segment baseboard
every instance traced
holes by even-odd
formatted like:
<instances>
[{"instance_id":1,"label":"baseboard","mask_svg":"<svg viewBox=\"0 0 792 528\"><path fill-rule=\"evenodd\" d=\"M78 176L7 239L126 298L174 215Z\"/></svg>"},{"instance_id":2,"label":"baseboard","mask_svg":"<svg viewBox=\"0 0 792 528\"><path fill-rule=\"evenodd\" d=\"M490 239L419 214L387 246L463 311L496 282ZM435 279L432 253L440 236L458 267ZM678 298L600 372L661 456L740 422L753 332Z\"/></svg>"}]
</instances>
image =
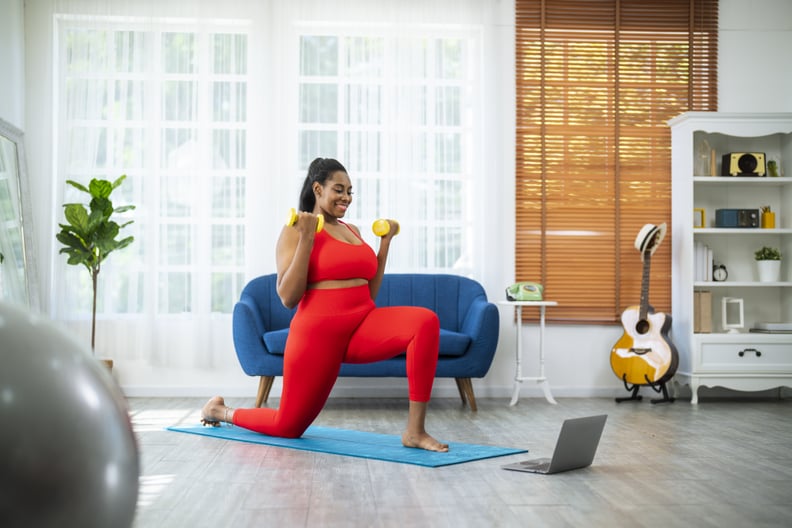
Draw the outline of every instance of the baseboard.
<instances>
[{"instance_id":1,"label":"baseboard","mask_svg":"<svg viewBox=\"0 0 792 528\"><path fill-rule=\"evenodd\" d=\"M237 398L255 398L255 387L242 387L237 385L228 387L212 386L121 386L122 392L129 398L161 398L172 397L193 398L206 398L216 395ZM372 385L353 386L342 386L334 388L330 398L398 398L407 396L406 383L403 387L397 386ZM577 388L552 388L552 393L555 398L611 398L621 395L618 390L611 388L581 387ZM473 379L473 385L476 398L511 398L513 388L509 386L495 387L479 387ZM452 380L450 385L435 386L432 394L432 398L459 398L459 392ZM541 388L525 387L520 390L520 398L545 398ZM271 397L275 398L279 397L280 389L276 392L274 388Z\"/></svg>"},{"instance_id":2,"label":"baseboard","mask_svg":"<svg viewBox=\"0 0 792 528\"><path fill-rule=\"evenodd\" d=\"M234 385L232 386L121 386L122 392L129 398L207 398L216 395L233 398L255 398L256 385L244 386ZM367 378L367 382L359 379L356 386L341 385L334 387L330 398L407 398L406 380L381 380L379 384L372 383L379 378ZM714 399L739 400L758 399L787 399L792 397L792 389L782 387L765 391L749 392L735 391L718 387L710 388L702 387L699 391L699 400ZM553 398L609 398L624 397L630 394L621 387L551 387ZM512 394L513 386L480 386L473 380L474 391L477 399L489 398L510 399ZM432 398L459 398L459 393L453 380L438 380L432 394ZM540 387L523 386L520 391L520 398L531 398L544 399L544 393ZM690 401L690 387L684 386L675 388L674 396L680 401ZM661 397L649 387L642 387L639 393L646 399ZM279 384L271 393L272 398L278 398L280 394Z\"/></svg>"}]
</instances>

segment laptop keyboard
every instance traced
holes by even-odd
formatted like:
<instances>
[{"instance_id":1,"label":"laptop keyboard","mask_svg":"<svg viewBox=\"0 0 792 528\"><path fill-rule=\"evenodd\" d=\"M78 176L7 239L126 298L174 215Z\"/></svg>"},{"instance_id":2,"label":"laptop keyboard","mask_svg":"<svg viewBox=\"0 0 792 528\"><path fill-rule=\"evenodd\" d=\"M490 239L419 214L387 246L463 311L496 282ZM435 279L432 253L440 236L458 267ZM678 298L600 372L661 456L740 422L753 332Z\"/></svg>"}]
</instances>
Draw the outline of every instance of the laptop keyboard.
<instances>
[{"instance_id":1,"label":"laptop keyboard","mask_svg":"<svg viewBox=\"0 0 792 528\"><path fill-rule=\"evenodd\" d=\"M548 469L550 465L550 459L544 458L540 459L525 461L521 462L520 464L527 467L534 469Z\"/></svg>"}]
</instances>

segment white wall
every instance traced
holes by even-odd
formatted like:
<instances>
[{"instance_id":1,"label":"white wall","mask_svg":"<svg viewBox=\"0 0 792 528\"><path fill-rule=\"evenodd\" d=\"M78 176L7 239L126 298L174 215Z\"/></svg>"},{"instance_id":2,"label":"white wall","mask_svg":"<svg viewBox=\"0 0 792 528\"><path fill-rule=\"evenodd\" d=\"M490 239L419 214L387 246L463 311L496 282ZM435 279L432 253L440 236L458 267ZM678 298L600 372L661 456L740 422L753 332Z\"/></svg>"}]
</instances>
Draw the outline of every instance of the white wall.
<instances>
[{"instance_id":1,"label":"white wall","mask_svg":"<svg viewBox=\"0 0 792 528\"><path fill-rule=\"evenodd\" d=\"M24 93L24 39L23 0L0 0L0 69L2 81L0 85L0 118L24 130L24 106L25 102Z\"/></svg>"},{"instance_id":2,"label":"white wall","mask_svg":"<svg viewBox=\"0 0 792 528\"><path fill-rule=\"evenodd\" d=\"M788 0L721 0L720 78L719 83L721 111L792 112L792 62L787 53L792 47L792 3ZM504 287L514 281L514 206L513 202L514 140L513 2L494 0L499 4L497 19L491 22L490 43L505 50L498 60L487 64L485 94L493 109L509 116L499 135L483 138L484 147L500 154L498 165L486 168L493 176L495 192L490 193L479 206L492 211L492 223L478 228L487 231L487 247L480 250L491 256L480 276L491 300L502 300ZM619 326L565 326L549 325L546 334L546 373L556 396L600 396L625 395L624 390L610 369L610 349L623 332ZM125 389L129 395L206 395L215 393L249 396L255 392L256 382L240 374L235 358L229 358L228 371L176 373L146 368L120 375ZM19 124L30 123L34 116L51 111L51 103L41 90L51 79L51 71L27 64L26 83L0 83L0 117ZM510 394L514 372L515 331L508 313L502 311L501 338L495 360L486 379L473 381L476 392L480 397L505 397ZM0 67L18 73L24 64L24 50L21 33L23 0L0 0ZM356 396L404 394L404 380L341 379L334 395ZM37 248L40 255L48 254L52 249L54 211L34 210L36 226L46 226L36 230ZM51 160L38 158L29 160L34 189L48 190L52 167ZM523 334L528 354L525 359L526 375L538 369L534 358L537 328L526 327ZM435 396L454 396L457 392L453 380L437 380ZM47 127L31 131L26 140L42 143L51 141ZM43 15L37 12L35 1L25 5L24 17L26 24ZM50 260L40 258L39 277L49 278ZM526 383L521 393L525 396L541 396L541 389ZM27 45L52 47L47 37ZM50 291L44 283L40 291ZM26 115L21 112L27 101ZM272 395L280 390L277 384Z\"/></svg>"},{"instance_id":3,"label":"white wall","mask_svg":"<svg viewBox=\"0 0 792 528\"><path fill-rule=\"evenodd\" d=\"M720 0L719 47L719 110L725 112L792 112L792 56L789 52L792 47L792 0Z\"/></svg>"}]
</instances>

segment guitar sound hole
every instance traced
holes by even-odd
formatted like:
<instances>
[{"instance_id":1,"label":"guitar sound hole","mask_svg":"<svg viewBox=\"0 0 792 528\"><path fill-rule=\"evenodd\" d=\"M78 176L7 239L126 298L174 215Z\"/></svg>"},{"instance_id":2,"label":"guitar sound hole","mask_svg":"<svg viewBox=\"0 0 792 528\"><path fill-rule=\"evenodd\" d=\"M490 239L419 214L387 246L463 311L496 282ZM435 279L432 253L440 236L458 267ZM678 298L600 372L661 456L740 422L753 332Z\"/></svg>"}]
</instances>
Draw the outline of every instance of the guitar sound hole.
<instances>
[{"instance_id":1,"label":"guitar sound hole","mask_svg":"<svg viewBox=\"0 0 792 528\"><path fill-rule=\"evenodd\" d=\"M636 326L636 330L640 335L646 334L649 330L650 326L647 320L641 320L637 322Z\"/></svg>"}]
</instances>

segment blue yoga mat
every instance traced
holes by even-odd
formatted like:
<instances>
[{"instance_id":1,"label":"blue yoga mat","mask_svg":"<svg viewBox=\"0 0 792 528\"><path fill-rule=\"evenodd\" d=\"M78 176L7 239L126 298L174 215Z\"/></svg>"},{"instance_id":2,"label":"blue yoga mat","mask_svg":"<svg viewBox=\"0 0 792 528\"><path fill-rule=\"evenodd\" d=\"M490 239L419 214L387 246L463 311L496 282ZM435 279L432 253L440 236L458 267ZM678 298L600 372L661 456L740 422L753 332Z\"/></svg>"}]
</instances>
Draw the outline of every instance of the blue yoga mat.
<instances>
[{"instance_id":1,"label":"blue yoga mat","mask_svg":"<svg viewBox=\"0 0 792 528\"><path fill-rule=\"evenodd\" d=\"M294 439L272 437L237 427L205 427L201 425L167 427L167 430L237 441L347 456L432 467L438 467L526 452L528 450L484 445L449 442L449 453L440 453L402 446L400 436L357 431L317 426L311 426L300 438Z\"/></svg>"}]
</instances>

